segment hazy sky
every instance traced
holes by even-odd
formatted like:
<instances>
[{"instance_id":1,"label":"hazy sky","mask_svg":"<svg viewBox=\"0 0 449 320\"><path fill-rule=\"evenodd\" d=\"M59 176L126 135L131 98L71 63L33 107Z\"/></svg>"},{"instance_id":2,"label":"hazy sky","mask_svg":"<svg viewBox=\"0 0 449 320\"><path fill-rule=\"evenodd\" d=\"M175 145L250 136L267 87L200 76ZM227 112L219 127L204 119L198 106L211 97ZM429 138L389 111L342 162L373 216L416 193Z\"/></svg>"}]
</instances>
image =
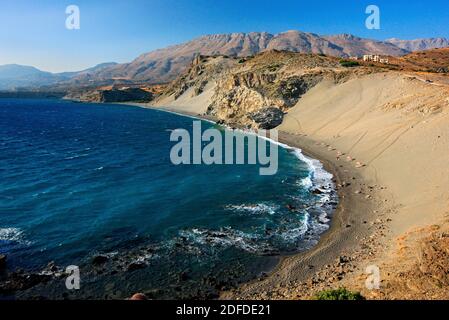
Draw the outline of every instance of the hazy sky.
<instances>
[{"instance_id":1,"label":"hazy sky","mask_svg":"<svg viewBox=\"0 0 449 320\"><path fill-rule=\"evenodd\" d=\"M121 1L77 0L68 1L62 0L0 0L0 64L14 63L34 66L47 71L72 71L79 70L104 62L128 62L143 53L172 44L183 42L204 34L239 32L264 31L275 33L294 29L321 34L349 33L364 37L382 39L393 37L409 39L428 37L449 37L449 0L430 0L424 1L406 0L370 0L308 1L298 0L291 1L273 0L136 0ZM379 5L381 12L381 30L368 30L365 26L365 8L371 4ZM81 18L81 30L69 30L65 29L66 7L72 3L80 8Z\"/></svg>"}]
</instances>

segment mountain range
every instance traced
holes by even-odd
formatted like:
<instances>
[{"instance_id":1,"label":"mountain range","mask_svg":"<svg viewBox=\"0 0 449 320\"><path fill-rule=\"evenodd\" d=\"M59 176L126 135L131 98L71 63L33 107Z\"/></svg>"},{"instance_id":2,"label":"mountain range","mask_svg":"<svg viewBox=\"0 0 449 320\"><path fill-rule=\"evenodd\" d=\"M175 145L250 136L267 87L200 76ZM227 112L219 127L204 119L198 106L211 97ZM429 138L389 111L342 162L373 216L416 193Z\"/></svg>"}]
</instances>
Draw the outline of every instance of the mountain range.
<instances>
[{"instance_id":1,"label":"mountain range","mask_svg":"<svg viewBox=\"0 0 449 320\"><path fill-rule=\"evenodd\" d=\"M297 52L322 54L339 57L361 56L365 54L378 54L394 56L402 56L411 52L444 47L449 47L449 40L444 38L409 40L390 39L383 41L362 38L348 34L325 36L293 30L277 34L262 32L241 33L206 35L184 43L153 51L141 55L131 62L122 64L110 63L102 64L80 72L54 74L37 70L31 67L23 67L15 65L0 66L0 89L10 89L22 86L50 85L61 82L68 86L76 86L135 81L153 84L168 82L172 80L182 72L190 63L195 55L224 55L242 57L251 56L261 52L276 49Z\"/></svg>"},{"instance_id":2,"label":"mountain range","mask_svg":"<svg viewBox=\"0 0 449 320\"><path fill-rule=\"evenodd\" d=\"M34 67L15 64L0 65L0 90L13 90L24 87L33 87L50 86L59 83L66 83L70 84L78 77L87 77L106 68L109 68L117 64L115 63L103 63L90 68L76 72L71 72L53 73L40 70Z\"/></svg>"}]
</instances>

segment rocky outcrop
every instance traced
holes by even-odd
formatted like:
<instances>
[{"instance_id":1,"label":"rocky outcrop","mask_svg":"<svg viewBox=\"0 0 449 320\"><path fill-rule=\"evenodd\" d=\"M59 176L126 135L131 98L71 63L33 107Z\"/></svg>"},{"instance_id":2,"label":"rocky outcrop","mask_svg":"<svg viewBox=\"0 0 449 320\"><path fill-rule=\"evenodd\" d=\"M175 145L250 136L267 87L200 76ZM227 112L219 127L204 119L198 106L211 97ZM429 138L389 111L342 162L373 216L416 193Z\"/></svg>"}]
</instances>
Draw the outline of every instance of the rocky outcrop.
<instances>
[{"instance_id":1,"label":"rocky outcrop","mask_svg":"<svg viewBox=\"0 0 449 320\"><path fill-rule=\"evenodd\" d=\"M197 96L201 94L209 82L215 81L217 76L221 75L224 71L231 68L237 64L237 60L232 58L221 56L206 57L206 56L197 55L193 60L189 68L179 77L168 86L165 92L165 95L173 95L174 99L176 100L188 90L193 87L192 96Z\"/></svg>"},{"instance_id":2,"label":"rocky outcrop","mask_svg":"<svg viewBox=\"0 0 449 320\"><path fill-rule=\"evenodd\" d=\"M214 57L197 56L187 71L167 87L166 91L160 96L161 101L170 101L166 97L185 102L196 96L201 95L205 87L213 83L212 90L208 91L207 99L201 101L208 103L206 114L215 117L221 123L249 128L274 128L282 123L283 114L296 105L300 98L312 88L325 79L333 81L337 83L345 81L358 74L373 72L367 67L347 68L341 65L339 59L322 55L293 53L284 51L273 50L255 56L238 59L224 56Z\"/></svg>"},{"instance_id":3,"label":"rocky outcrop","mask_svg":"<svg viewBox=\"0 0 449 320\"><path fill-rule=\"evenodd\" d=\"M226 123L237 123L246 127L257 128L273 127L274 123L278 125L283 121L256 122L253 115L263 114L267 110L279 110L279 115L295 105L304 94L324 79L332 79L336 81L350 77L347 69L340 66L337 59L316 55L309 55L276 51L271 51L259 55L251 59L247 59L220 77L217 81L217 85L207 113ZM272 114L267 112L266 116Z\"/></svg>"},{"instance_id":4,"label":"rocky outcrop","mask_svg":"<svg viewBox=\"0 0 449 320\"><path fill-rule=\"evenodd\" d=\"M269 130L273 129L282 124L283 120L284 114L280 109L273 107L268 107L270 108L263 109L259 111L249 115L249 116L257 125L261 129Z\"/></svg>"},{"instance_id":5,"label":"rocky outcrop","mask_svg":"<svg viewBox=\"0 0 449 320\"><path fill-rule=\"evenodd\" d=\"M148 102L152 100L154 96L153 93L139 88L125 88L119 89L111 88L113 89L101 90L93 90L85 92L72 92L68 94L65 98L75 100L90 102L112 103L115 102Z\"/></svg>"},{"instance_id":6,"label":"rocky outcrop","mask_svg":"<svg viewBox=\"0 0 449 320\"><path fill-rule=\"evenodd\" d=\"M125 89L100 91L100 102L125 102L130 101L147 102L152 100L153 94L144 90L137 88L127 88Z\"/></svg>"}]
</instances>

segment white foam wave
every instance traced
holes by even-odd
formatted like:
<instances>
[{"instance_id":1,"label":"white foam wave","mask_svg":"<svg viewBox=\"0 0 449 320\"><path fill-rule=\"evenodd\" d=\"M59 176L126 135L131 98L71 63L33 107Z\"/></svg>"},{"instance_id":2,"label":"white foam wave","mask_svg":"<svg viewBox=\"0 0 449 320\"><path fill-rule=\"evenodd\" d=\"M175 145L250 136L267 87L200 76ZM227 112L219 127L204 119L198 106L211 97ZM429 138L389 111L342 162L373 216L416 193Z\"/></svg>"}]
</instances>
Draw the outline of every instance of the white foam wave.
<instances>
[{"instance_id":1,"label":"white foam wave","mask_svg":"<svg viewBox=\"0 0 449 320\"><path fill-rule=\"evenodd\" d=\"M22 240L23 236L23 231L17 228L0 228L0 240L3 241L17 241L15 242Z\"/></svg>"},{"instance_id":2,"label":"white foam wave","mask_svg":"<svg viewBox=\"0 0 449 320\"><path fill-rule=\"evenodd\" d=\"M251 214L260 214L267 213L271 215L274 215L279 208L279 206L277 205L271 205L263 203L253 205L249 204L235 205L229 205L225 207L225 209L230 210L241 212L247 212Z\"/></svg>"},{"instance_id":3,"label":"white foam wave","mask_svg":"<svg viewBox=\"0 0 449 320\"><path fill-rule=\"evenodd\" d=\"M195 243L202 245L228 247L235 247L251 253L260 253L273 251L273 248L259 239L258 235L247 233L229 228L224 228L219 231L215 231L204 229L194 229L182 231L181 230L180 235Z\"/></svg>"},{"instance_id":4,"label":"white foam wave","mask_svg":"<svg viewBox=\"0 0 449 320\"><path fill-rule=\"evenodd\" d=\"M78 154L64 158L64 160L72 160L80 158L89 156L89 154Z\"/></svg>"},{"instance_id":5,"label":"white foam wave","mask_svg":"<svg viewBox=\"0 0 449 320\"><path fill-rule=\"evenodd\" d=\"M333 175L325 170L323 164L318 160L305 156L300 148L293 147L288 145L264 136L259 135L258 133L252 130L234 129L237 131L250 135L255 135L259 138L267 141L271 143L279 146L284 149L292 151L294 155L308 166L310 172L309 176L305 178L300 182L303 186L311 188L314 187L322 189L329 192L329 193L333 191L333 182L332 184Z\"/></svg>"},{"instance_id":6,"label":"white foam wave","mask_svg":"<svg viewBox=\"0 0 449 320\"><path fill-rule=\"evenodd\" d=\"M313 187L313 183L311 178L312 177L308 176L307 177L300 180L298 184L302 187L306 189L311 189Z\"/></svg>"}]
</instances>

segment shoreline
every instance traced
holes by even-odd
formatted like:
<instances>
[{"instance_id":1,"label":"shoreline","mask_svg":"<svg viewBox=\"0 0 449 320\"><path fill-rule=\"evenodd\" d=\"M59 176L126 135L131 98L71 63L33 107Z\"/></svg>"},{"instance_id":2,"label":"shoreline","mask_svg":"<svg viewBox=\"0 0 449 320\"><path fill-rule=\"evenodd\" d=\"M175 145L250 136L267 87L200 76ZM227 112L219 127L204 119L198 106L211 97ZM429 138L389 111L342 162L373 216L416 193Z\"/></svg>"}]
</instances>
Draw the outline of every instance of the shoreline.
<instances>
[{"instance_id":1,"label":"shoreline","mask_svg":"<svg viewBox=\"0 0 449 320\"><path fill-rule=\"evenodd\" d=\"M311 296L316 292L313 277L325 267L330 274L339 272L332 265L336 261L344 260L355 253L359 246L359 240L371 234L367 227L375 218L373 213L369 217L360 212L373 212L372 201L377 198L370 197L370 201L356 193L358 188L367 184L353 166L335 163L321 148L315 147L316 141L308 140L304 137L279 131L279 141L289 146L301 149L304 155L317 160L321 162L325 170L333 175L333 179L338 197L338 205L332 214L329 229L320 235L318 244L306 251L287 256L281 256L279 262L275 268L269 272L266 278L260 278L244 284L233 290L222 292L219 298L223 300L246 299L281 299L285 297L277 295L278 289L289 290L297 284L307 284L306 293L302 298ZM338 187L346 183L351 185L344 187ZM353 263L360 262L353 259Z\"/></svg>"},{"instance_id":2,"label":"shoreline","mask_svg":"<svg viewBox=\"0 0 449 320\"><path fill-rule=\"evenodd\" d=\"M351 255L357 249L360 239L367 236L371 233L367 227L374 219L372 202L378 198L373 195L368 199L356 193L357 189L367 184L358 170L349 164L336 162L332 156L324 151L322 145L304 136L279 131L279 142L293 148L300 149L304 155L320 162L325 170L332 174L335 191L338 196L338 205L331 215L331 219L328 230L319 235L319 242L309 250L289 255L280 256L278 262L274 268L267 273L266 277L262 277L240 285L236 288L229 291L221 292L219 299L225 300L238 299L260 299L271 298L263 294L283 284L287 289L292 282L307 282L320 270L347 255ZM208 121L215 122L213 118L189 112L183 112L175 108L160 108L145 104L133 103L124 103L128 105L157 110ZM370 216L360 214L360 212L371 212ZM350 184L344 187L338 187L346 184ZM309 289L313 290L313 286Z\"/></svg>"}]
</instances>

